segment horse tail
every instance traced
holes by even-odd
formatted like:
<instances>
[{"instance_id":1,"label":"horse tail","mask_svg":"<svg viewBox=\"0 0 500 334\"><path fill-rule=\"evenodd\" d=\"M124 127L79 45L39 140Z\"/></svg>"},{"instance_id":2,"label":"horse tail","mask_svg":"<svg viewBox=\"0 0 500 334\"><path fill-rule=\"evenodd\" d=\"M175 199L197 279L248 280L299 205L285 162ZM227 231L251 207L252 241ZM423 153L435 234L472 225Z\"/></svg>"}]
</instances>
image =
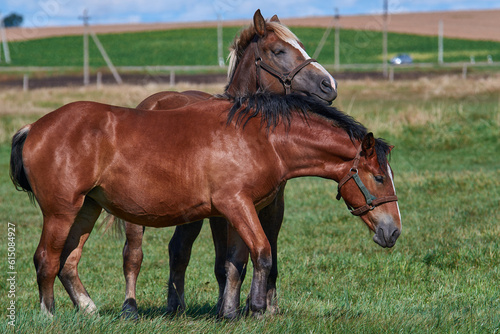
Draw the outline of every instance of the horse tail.
<instances>
[{"instance_id":1,"label":"horse tail","mask_svg":"<svg viewBox=\"0 0 500 334\"><path fill-rule=\"evenodd\" d=\"M103 219L101 224L96 228L99 230L103 228L104 228L102 235L106 234L112 227L112 235L118 238L122 238L125 234L125 221L115 216L108 212L104 219Z\"/></svg>"},{"instance_id":2,"label":"horse tail","mask_svg":"<svg viewBox=\"0 0 500 334\"><path fill-rule=\"evenodd\" d=\"M10 177L15 186L17 190L27 192L32 202L34 201L34 195L31 187L27 178L23 162L23 156L22 156L24 144L29 132L31 125L27 125L19 130L13 137L12 142L12 146L10 164Z\"/></svg>"}]
</instances>

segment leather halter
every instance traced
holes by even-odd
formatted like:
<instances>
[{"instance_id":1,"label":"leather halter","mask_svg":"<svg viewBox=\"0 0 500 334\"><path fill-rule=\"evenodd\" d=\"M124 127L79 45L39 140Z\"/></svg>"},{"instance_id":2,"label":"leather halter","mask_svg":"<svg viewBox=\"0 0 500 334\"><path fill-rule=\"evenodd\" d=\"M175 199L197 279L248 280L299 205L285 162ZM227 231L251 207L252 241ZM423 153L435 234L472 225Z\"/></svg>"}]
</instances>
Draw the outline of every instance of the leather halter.
<instances>
[{"instance_id":1,"label":"leather halter","mask_svg":"<svg viewBox=\"0 0 500 334\"><path fill-rule=\"evenodd\" d=\"M338 193L336 197L338 201L342 197L340 191L342 186L347 183L351 179L353 179L360 190L363 194L366 200L366 204L362 206L355 209L346 203L348 208L351 213L356 216L360 216L372 210L376 207L380 205L385 203L397 201L398 199L396 195L386 196L378 198L370 193L366 187L361 180L358 174L358 166L360 159L361 147L353 161L353 165L345 177L339 182L338 187Z\"/></svg>"},{"instance_id":2,"label":"leather halter","mask_svg":"<svg viewBox=\"0 0 500 334\"><path fill-rule=\"evenodd\" d=\"M291 88L292 82L297 73L301 70L306 66L312 62L318 62L314 59L310 58L306 60L293 69L292 71L283 73L280 72L268 64L264 62L260 56L257 45L256 44L255 53L255 59L257 82L258 87L260 90L264 90L262 86L261 87L260 68L266 71L279 79L285 89L286 96L291 93Z\"/></svg>"}]
</instances>

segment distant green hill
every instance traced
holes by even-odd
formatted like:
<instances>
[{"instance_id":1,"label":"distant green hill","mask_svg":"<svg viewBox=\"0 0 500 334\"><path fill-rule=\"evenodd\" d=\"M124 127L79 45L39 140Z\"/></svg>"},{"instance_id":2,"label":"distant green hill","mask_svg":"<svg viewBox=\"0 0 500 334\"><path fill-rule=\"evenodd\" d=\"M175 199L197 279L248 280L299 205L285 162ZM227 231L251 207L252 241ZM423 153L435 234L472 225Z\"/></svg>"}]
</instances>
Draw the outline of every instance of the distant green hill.
<instances>
[{"instance_id":1,"label":"distant green hill","mask_svg":"<svg viewBox=\"0 0 500 334\"><path fill-rule=\"evenodd\" d=\"M116 66L173 65L217 65L217 35L216 28L189 29L113 34L100 34L99 38ZM9 43L12 61L11 66L81 66L83 59L83 47L82 36L65 36ZM382 33L371 31L340 30L340 64L380 63L382 51ZM500 61L500 42L463 40L445 38L444 43L444 62L469 61L472 55L476 61L485 61L490 54L494 61ZM388 33L388 50L390 56L402 52L411 54L415 62L437 62L437 37ZM321 28L309 28L297 27L292 29L305 45L308 52L312 56L325 30ZM332 31L317 61L324 64L333 64L334 37ZM90 66L95 67L105 66L105 62L90 38ZM225 58L228 53L227 48L241 27L225 27L224 32L224 42ZM0 66L5 66L4 62Z\"/></svg>"}]
</instances>

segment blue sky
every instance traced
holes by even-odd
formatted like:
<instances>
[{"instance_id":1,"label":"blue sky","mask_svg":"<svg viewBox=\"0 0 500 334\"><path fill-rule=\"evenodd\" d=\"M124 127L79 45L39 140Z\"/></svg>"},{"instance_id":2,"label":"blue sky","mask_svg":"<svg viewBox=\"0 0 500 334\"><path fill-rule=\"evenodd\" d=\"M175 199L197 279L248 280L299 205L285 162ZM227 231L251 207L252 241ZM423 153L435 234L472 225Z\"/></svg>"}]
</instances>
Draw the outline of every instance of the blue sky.
<instances>
[{"instance_id":1,"label":"blue sky","mask_svg":"<svg viewBox=\"0 0 500 334\"><path fill-rule=\"evenodd\" d=\"M15 12L24 16L23 26L34 27L75 25L82 24L78 18L84 8L88 9L92 24L135 23L200 21L215 20L219 11L224 19L250 19L257 8L260 8L265 17L271 17L274 13L283 18L294 17L332 15L336 6L342 15L370 14L381 13L383 0L374 1L370 0L336 0L332 1L318 0L289 0L285 1L253 0L78 0L2 0L0 4L0 12L4 14ZM389 12L414 12L460 10L500 9L500 0L495 0L389 0Z\"/></svg>"}]
</instances>

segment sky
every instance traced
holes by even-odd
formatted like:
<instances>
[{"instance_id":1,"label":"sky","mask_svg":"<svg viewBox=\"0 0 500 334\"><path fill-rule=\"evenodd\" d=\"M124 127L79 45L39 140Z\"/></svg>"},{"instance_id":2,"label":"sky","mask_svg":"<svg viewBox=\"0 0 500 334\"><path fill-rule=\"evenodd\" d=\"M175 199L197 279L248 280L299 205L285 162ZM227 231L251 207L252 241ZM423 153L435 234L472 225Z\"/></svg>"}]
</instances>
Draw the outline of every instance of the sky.
<instances>
[{"instance_id":1,"label":"sky","mask_svg":"<svg viewBox=\"0 0 500 334\"><path fill-rule=\"evenodd\" d=\"M0 11L4 16L14 12L24 16L23 26L30 27L63 26L83 24L79 17L87 8L90 18L90 24L112 24L135 23L174 22L214 21L219 13L224 20L239 19L246 19L250 21L256 9L260 8L264 17L268 18L275 14L281 18L334 15L334 8L338 8L340 15L376 14L382 12L383 0L334 0L330 1L320 0L292 0L280 1L258 0L77 0L0 0ZM389 0L389 13L490 9L500 9L500 0Z\"/></svg>"}]
</instances>

